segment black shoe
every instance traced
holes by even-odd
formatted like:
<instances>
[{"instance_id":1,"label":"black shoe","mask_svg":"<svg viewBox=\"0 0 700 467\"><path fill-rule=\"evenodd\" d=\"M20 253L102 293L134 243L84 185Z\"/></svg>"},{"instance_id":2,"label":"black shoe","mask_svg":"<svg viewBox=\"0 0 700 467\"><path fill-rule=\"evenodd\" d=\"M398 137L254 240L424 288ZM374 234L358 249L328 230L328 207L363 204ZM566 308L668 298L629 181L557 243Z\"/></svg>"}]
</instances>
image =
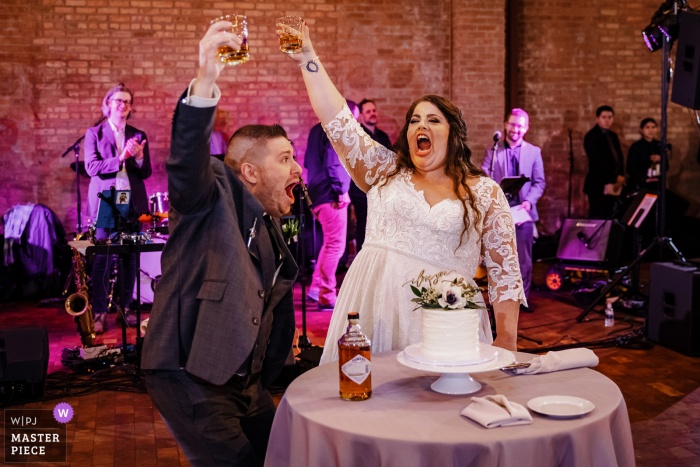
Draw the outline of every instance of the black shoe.
<instances>
[{"instance_id":1,"label":"black shoe","mask_svg":"<svg viewBox=\"0 0 700 467\"><path fill-rule=\"evenodd\" d=\"M533 306L525 306L521 304L520 307L520 312L531 313L532 313L535 311Z\"/></svg>"},{"instance_id":2,"label":"black shoe","mask_svg":"<svg viewBox=\"0 0 700 467\"><path fill-rule=\"evenodd\" d=\"M107 331L107 326L106 313L98 313L94 315L94 320L95 334L98 335L102 334Z\"/></svg>"},{"instance_id":3,"label":"black shoe","mask_svg":"<svg viewBox=\"0 0 700 467\"><path fill-rule=\"evenodd\" d=\"M126 323L128 327L135 327L137 324L137 318L135 313L128 309L124 314L126 319ZM118 311L116 317L116 322L118 327L121 328L121 324L124 318L123 319L122 313Z\"/></svg>"}]
</instances>

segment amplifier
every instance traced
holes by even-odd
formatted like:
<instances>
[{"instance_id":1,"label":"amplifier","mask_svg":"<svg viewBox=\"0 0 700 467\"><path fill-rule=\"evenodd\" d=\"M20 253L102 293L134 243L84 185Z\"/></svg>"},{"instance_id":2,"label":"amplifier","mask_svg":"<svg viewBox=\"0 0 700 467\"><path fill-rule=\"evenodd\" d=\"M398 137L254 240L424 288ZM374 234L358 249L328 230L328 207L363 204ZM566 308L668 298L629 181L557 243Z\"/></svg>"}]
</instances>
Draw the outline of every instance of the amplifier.
<instances>
[{"instance_id":1,"label":"amplifier","mask_svg":"<svg viewBox=\"0 0 700 467\"><path fill-rule=\"evenodd\" d=\"M49 359L48 332L46 328L20 328L0 331L0 401L19 400L37 398L43 396Z\"/></svg>"},{"instance_id":2,"label":"amplifier","mask_svg":"<svg viewBox=\"0 0 700 467\"><path fill-rule=\"evenodd\" d=\"M565 219L557 254L558 259L594 262L604 262L615 265L619 262L624 231L624 227L618 222L614 220L580 219Z\"/></svg>"},{"instance_id":3,"label":"amplifier","mask_svg":"<svg viewBox=\"0 0 700 467\"><path fill-rule=\"evenodd\" d=\"M670 263L652 263L650 267L650 282L649 311L647 327L649 339L658 343L663 346L689 356L700 356L700 271L695 267Z\"/></svg>"}]
</instances>

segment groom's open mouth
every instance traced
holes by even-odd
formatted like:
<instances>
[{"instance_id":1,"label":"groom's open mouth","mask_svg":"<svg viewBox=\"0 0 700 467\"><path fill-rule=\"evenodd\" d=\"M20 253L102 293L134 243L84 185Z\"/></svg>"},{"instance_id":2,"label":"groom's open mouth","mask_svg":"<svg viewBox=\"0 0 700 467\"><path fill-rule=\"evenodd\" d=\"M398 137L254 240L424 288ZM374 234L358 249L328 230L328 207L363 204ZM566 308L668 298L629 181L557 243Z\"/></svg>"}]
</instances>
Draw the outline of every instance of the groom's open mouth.
<instances>
[{"instance_id":1,"label":"groom's open mouth","mask_svg":"<svg viewBox=\"0 0 700 467\"><path fill-rule=\"evenodd\" d=\"M432 144L429 137L423 134L419 134L417 137L417 150L416 152L418 156L424 156L428 154L431 150Z\"/></svg>"},{"instance_id":2,"label":"groom's open mouth","mask_svg":"<svg viewBox=\"0 0 700 467\"><path fill-rule=\"evenodd\" d=\"M287 196L292 204L294 203L295 199L293 192L293 189L295 185L299 182L295 181L285 187L285 191Z\"/></svg>"}]
</instances>

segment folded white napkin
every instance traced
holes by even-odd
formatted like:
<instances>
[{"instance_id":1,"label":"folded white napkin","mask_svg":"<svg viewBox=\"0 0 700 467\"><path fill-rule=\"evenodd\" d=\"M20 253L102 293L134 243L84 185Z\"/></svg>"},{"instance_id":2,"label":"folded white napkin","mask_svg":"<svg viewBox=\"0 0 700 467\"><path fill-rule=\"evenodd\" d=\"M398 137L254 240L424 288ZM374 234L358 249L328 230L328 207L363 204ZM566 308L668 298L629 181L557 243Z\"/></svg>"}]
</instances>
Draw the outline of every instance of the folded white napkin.
<instances>
[{"instance_id":1,"label":"folded white napkin","mask_svg":"<svg viewBox=\"0 0 700 467\"><path fill-rule=\"evenodd\" d=\"M508 401L505 396L496 394L483 397L484 398L473 397L471 404L466 407L461 413L463 416L467 417L488 428L503 426L510 426L530 424L533 420L531 415L527 409L518 403Z\"/></svg>"},{"instance_id":2,"label":"folded white napkin","mask_svg":"<svg viewBox=\"0 0 700 467\"><path fill-rule=\"evenodd\" d=\"M585 348L577 348L554 352L549 352L543 356L536 356L530 363L530 367L515 370L517 374L528 374L543 373L583 367L594 367L599 363L599 359L592 350Z\"/></svg>"}]
</instances>

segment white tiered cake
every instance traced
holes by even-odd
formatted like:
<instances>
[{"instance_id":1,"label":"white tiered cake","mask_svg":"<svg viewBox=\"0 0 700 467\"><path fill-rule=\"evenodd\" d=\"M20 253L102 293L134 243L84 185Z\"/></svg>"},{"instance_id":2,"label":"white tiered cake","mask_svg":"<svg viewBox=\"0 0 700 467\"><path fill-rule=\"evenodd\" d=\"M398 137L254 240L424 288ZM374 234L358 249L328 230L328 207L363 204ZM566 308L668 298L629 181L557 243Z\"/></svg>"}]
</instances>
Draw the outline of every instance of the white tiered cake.
<instances>
[{"instance_id":1,"label":"white tiered cake","mask_svg":"<svg viewBox=\"0 0 700 467\"><path fill-rule=\"evenodd\" d=\"M426 359L444 362L467 361L479 359L480 355L480 350L478 334L479 324L479 315L477 309L457 309L451 310L422 308L422 342L421 353Z\"/></svg>"}]
</instances>

